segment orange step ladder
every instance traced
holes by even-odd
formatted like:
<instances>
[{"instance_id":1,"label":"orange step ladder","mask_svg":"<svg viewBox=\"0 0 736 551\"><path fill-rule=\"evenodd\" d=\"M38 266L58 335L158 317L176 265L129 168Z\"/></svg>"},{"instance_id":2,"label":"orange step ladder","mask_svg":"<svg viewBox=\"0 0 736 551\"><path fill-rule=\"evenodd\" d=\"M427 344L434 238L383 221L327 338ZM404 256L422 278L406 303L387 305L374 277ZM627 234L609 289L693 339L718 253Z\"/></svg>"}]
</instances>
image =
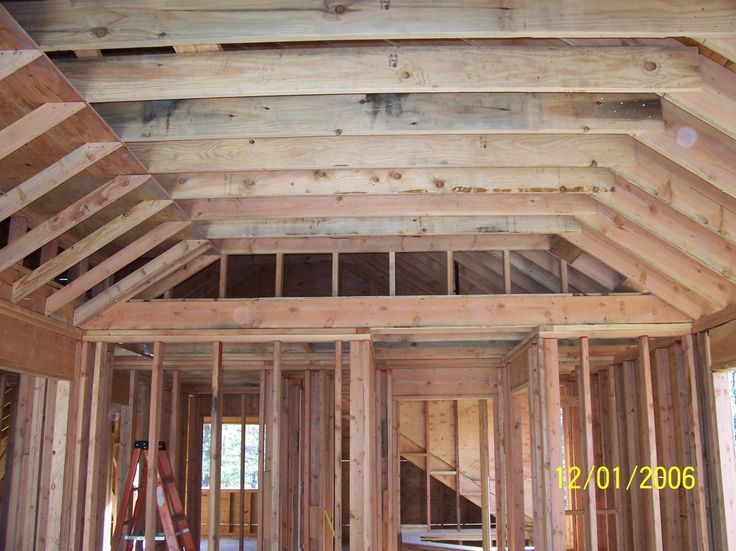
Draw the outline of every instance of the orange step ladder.
<instances>
[{"instance_id":1,"label":"orange step ladder","mask_svg":"<svg viewBox=\"0 0 736 551\"><path fill-rule=\"evenodd\" d=\"M119 551L121 543L125 542L125 551L132 551L135 542L144 541L142 516L145 500L148 453L148 441L135 441L129 472L126 480L124 494L116 521L112 539L112 551ZM165 442L159 442L158 455L157 506L164 534L158 534L155 541L166 541L167 551L196 551L194 540L188 526L187 520L183 510L183 504L177 489ZM125 517L130 508L134 490L138 491L131 518L127 519ZM135 488L135 478L140 466L139 483Z\"/></svg>"}]
</instances>

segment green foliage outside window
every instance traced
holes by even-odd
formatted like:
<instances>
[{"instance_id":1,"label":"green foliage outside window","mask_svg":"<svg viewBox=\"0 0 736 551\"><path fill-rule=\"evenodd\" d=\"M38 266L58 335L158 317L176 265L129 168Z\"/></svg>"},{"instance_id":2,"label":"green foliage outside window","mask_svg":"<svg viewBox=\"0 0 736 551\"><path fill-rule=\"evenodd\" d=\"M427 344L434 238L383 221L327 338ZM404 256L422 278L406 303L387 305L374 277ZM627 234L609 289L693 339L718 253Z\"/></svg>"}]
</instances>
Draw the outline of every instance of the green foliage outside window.
<instances>
[{"instance_id":1,"label":"green foliage outside window","mask_svg":"<svg viewBox=\"0 0 736 551\"><path fill-rule=\"evenodd\" d=\"M240 489L241 439L241 424L222 424L221 475L221 489ZM258 489L258 459L259 437L259 426L254 424L246 424L245 458L245 489ZM202 472L202 488L207 490L210 486L210 464L211 426L208 422L203 425Z\"/></svg>"}]
</instances>

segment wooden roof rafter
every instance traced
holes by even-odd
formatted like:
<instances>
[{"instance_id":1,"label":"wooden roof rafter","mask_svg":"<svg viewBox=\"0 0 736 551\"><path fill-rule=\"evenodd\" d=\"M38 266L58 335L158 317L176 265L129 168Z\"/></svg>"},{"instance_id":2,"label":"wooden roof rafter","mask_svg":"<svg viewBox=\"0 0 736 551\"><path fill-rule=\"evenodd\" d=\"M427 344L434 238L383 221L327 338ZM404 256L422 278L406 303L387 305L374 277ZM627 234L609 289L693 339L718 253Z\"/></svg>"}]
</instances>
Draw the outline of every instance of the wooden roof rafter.
<instances>
[{"instance_id":1,"label":"wooden roof rafter","mask_svg":"<svg viewBox=\"0 0 736 551\"><path fill-rule=\"evenodd\" d=\"M19 97L10 97L8 107L3 113L4 119L13 121L0 132L3 139L0 157L11 157L16 166L20 158L39 153L48 136L81 129L82 136L76 136L70 141L81 145L0 196L0 219L27 208L37 209L36 202L75 176L83 174L104 174L111 166L114 173L62 210L55 203L45 219L34 210L35 227L0 250L0 272L47 244L41 254L41 266L19 278L13 285L12 300L18 302L63 272L78 264L127 232L136 229L153 215L167 209L165 216L185 218L181 211L135 159L131 156L122 142L109 139L114 136L101 119L63 78L55 67L3 8L0 8L0 48L10 48L18 60L25 57L29 63L14 63L14 73L3 73L9 90ZM61 238L68 246L57 255L51 245ZM110 219L110 213L120 212L120 204L133 205L117 217ZM89 218L92 223L90 230L79 232L80 224ZM125 202L118 202L114 211L107 208L125 195L130 195ZM104 208L106 223L93 220ZM106 169L99 164L103 159L111 160ZM79 191L75 190L71 197L79 197ZM23 52L36 52L30 56L24 56ZM179 230L190 225L186 223Z\"/></svg>"},{"instance_id":2,"label":"wooden roof rafter","mask_svg":"<svg viewBox=\"0 0 736 551\"><path fill-rule=\"evenodd\" d=\"M226 97L332 94L372 94L430 92L561 92L636 93L660 91L695 91L702 85L696 71L698 59L697 50L692 48L630 47L544 47L406 46L398 48L333 48L242 51L185 55L154 54L138 59L122 56L58 62L58 66L74 86L91 102L99 102ZM465 61L461 70L455 61L459 56ZM484 77L489 71L495 75L494 80ZM320 71L324 67L330 67L330 71Z\"/></svg>"},{"instance_id":3,"label":"wooden roof rafter","mask_svg":"<svg viewBox=\"0 0 736 551\"><path fill-rule=\"evenodd\" d=\"M81 325L87 320L114 304L134 297L150 286L175 272L187 263L209 250L211 246L207 240L186 240L179 243L133 272L98 295L76 308L74 314L74 325Z\"/></svg>"},{"instance_id":4,"label":"wooden roof rafter","mask_svg":"<svg viewBox=\"0 0 736 551\"><path fill-rule=\"evenodd\" d=\"M533 0L518 2L511 7L481 2L469 6L461 0L444 1L440 7L431 1L415 2L408 6L390 2L360 3L360 9L314 0L304 1L302 9L295 10L290 2L261 0L249 2L247 11L228 9L228 3L237 8L243 8L236 0L219 3L217 7L207 8L190 0L180 0L174 3L122 1L89 2L70 4L62 0L47 2L7 2L8 9L39 42L45 51L112 48L137 48L184 45L275 42L282 43L307 40L371 40L459 38L571 38L696 36L706 39L730 38L736 23L736 10L731 2L720 0L711 3L706 11L686 0L614 6L604 0L592 0L583 6L571 0L563 1L551 12ZM55 17L41 17L52 9Z\"/></svg>"},{"instance_id":5,"label":"wooden roof rafter","mask_svg":"<svg viewBox=\"0 0 736 551\"><path fill-rule=\"evenodd\" d=\"M625 265L620 271L643 290L654 291L688 314L701 315L734 303L730 265L732 208L709 190L706 201L694 201L705 185L728 197L734 172L712 155L716 148L729 160L733 149L730 111L735 97L726 70L675 41L649 38L697 34L704 20L718 12L721 19L698 37L721 41L734 27L734 8L715 4L697 18L684 5L673 11L671 4L637 8L639 17L649 10L659 15L628 35L642 38L617 40L613 22L596 22L609 30L585 32L557 28L541 42L523 40L501 46L472 40L465 46L430 43L385 47L377 42L351 45L334 43L325 48L284 47L280 50L195 47L191 44L230 43L236 34L262 31L246 25L224 40L181 41L171 36L158 37L187 55L115 56L58 62L93 100L136 101L99 106L120 128L137 154L194 221L193 228L226 252L288 245L346 243L348 235L401 234L455 235L459 232L520 231L579 237L593 255L617 270L617 257ZM514 257L549 290L562 283L562 267L539 253ZM698 176L678 178L675 196L660 186L662 162L633 164L654 150ZM366 10L346 10L318 26L329 37L367 25ZM493 118L454 116L460 91L477 98L476 107L510 106ZM131 30L118 22L103 26L111 41L89 35L72 50L104 48ZM493 60L499 79L482 79L483 71L460 72L445 60L461 52L476 69ZM568 67L582 53L598 55L593 78L582 84ZM617 290L621 276L588 261L583 272ZM232 70L206 89L205 95L248 97L238 104L231 99L202 99L198 80L220 75L226 61ZM274 27L289 43L304 14ZM508 210L517 218L492 219L482 227L466 215L472 212L485 217ZM296 220L274 204L274 198L292 195L291 210L307 220ZM295 118L295 106L303 99L314 103L307 118ZM313 68L327 59L334 70L317 82ZM626 91L617 110L612 95L596 100L590 92L609 92ZM406 112L389 116L394 94L410 94L401 98ZM196 66L203 68L193 79L171 80L179 71ZM475 38L502 36L489 21ZM398 5L373 15L391 19L405 11ZM419 17L437 17L431 6L417 5L414 12ZM261 66L271 70L261 80L243 77ZM181 123L190 114L201 122L186 131ZM205 9L198 28L207 30L212 13ZM92 6L94 17L104 17L109 5ZM127 35L134 47L145 47L147 39ZM266 19L276 17L271 4L258 13ZM77 9L59 6L57 14L62 19ZM521 183L544 177L540 190ZM216 125L207 126L207 109L214 109ZM184 30L176 16L170 22L175 33ZM147 6L155 27L158 5ZM136 18L127 4L120 7L126 18ZM243 123L249 110L256 114L252 126ZM370 32L396 34L390 27L375 28ZM24 5L10 4L32 20ZM485 194L489 191L513 191L519 195ZM257 98L263 95L297 94L293 97ZM335 118L318 116L333 107ZM562 5L557 22L569 16ZM560 194L564 189L593 195ZM505 27L505 39L519 32ZM603 166L630 182L618 181ZM367 197L344 195L368 190ZM456 208L436 209L440 201ZM578 275L568 267L565 280ZM659 105L665 108L663 132ZM326 197L305 197L319 190ZM698 62L705 81L701 90ZM463 18L466 32L474 24ZM363 74L355 74L358 58Z\"/></svg>"}]
</instances>

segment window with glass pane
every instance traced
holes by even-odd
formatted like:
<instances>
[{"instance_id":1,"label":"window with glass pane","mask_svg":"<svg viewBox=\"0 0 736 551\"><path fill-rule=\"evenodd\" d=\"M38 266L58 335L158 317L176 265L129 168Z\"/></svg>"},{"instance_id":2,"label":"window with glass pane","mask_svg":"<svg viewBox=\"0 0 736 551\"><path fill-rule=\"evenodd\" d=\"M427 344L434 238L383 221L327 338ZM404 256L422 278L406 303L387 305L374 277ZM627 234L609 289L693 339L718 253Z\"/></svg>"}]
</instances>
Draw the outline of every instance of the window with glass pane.
<instances>
[{"instance_id":1,"label":"window with glass pane","mask_svg":"<svg viewBox=\"0 0 736 551\"><path fill-rule=\"evenodd\" d=\"M245 449L241 451L241 423L223 423L222 428L221 469L221 489L240 489L241 452L245 454L244 489L258 489L258 469L259 425L255 424L245 424ZM202 488L207 490L210 486L210 458L211 436L211 424L206 422L203 426L202 468Z\"/></svg>"}]
</instances>

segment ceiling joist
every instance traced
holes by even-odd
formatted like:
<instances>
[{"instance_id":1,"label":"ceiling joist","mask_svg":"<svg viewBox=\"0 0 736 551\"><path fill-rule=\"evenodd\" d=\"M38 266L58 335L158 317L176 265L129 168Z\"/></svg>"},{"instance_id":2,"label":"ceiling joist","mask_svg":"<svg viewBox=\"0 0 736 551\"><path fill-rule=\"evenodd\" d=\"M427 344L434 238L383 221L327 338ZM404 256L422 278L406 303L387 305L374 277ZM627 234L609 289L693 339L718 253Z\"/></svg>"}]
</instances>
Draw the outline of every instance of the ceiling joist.
<instances>
[{"instance_id":1,"label":"ceiling joist","mask_svg":"<svg viewBox=\"0 0 736 551\"><path fill-rule=\"evenodd\" d=\"M557 1L553 10L534 0L517 0L511 5L500 5L495 2L469 2L462 0L445 0L439 4L430 0L410 2L382 1L325 2L321 0L301 1L297 7L287 0L251 0L245 6L238 0L219 1L216 6L209 7L195 0L162 1L102 0L69 3L65 0L5 2L8 10L46 51L112 48L128 48L270 42L415 39L466 38L644 37L695 36L706 38L731 37L736 23L736 7L727 0L711 0L707 10L689 0L676 0L614 4L604 0L589 0L582 4L574 0Z\"/></svg>"},{"instance_id":2,"label":"ceiling joist","mask_svg":"<svg viewBox=\"0 0 736 551\"><path fill-rule=\"evenodd\" d=\"M156 54L137 57L126 56L57 61L57 66L77 90L91 103L196 98L332 94L375 94L433 92L593 92L600 93L698 91L702 83L698 70L698 53L696 48L629 47L560 47L404 46L399 48L323 48L272 50L253 50L181 55Z\"/></svg>"},{"instance_id":3,"label":"ceiling joist","mask_svg":"<svg viewBox=\"0 0 736 551\"><path fill-rule=\"evenodd\" d=\"M396 196L374 196L350 195L331 197L281 197L210 199L179 202L192 221L212 221L242 218L248 220L294 218L318 218L341 217L367 218L411 216L492 216L557 215L590 214L596 211L595 201L587 194L501 194L497 195L468 193L449 196L408 194Z\"/></svg>"},{"instance_id":4,"label":"ceiling joist","mask_svg":"<svg viewBox=\"0 0 736 551\"><path fill-rule=\"evenodd\" d=\"M312 195L342 195L346 194L381 195L431 193L442 194L487 193L551 193L558 192L589 193L610 191L614 185L614 178L609 170L600 168L462 168L353 169L229 172L209 172L170 174L156 174L157 179L174 200L249 197L274 197Z\"/></svg>"},{"instance_id":5,"label":"ceiling joist","mask_svg":"<svg viewBox=\"0 0 736 551\"><path fill-rule=\"evenodd\" d=\"M633 142L630 137L618 135L497 134L476 136L463 135L409 136L382 136L369 139L353 136L328 137L198 140L133 143L128 147L152 173L171 173L227 171L368 168L527 167L606 167L636 163Z\"/></svg>"},{"instance_id":6,"label":"ceiling joist","mask_svg":"<svg viewBox=\"0 0 736 551\"><path fill-rule=\"evenodd\" d=\"M213 244L221 253L231 255L269 254L332 253L411 252L480 251L509 249L514 250L547 250L551 242L548 235L510 233L494 234L413 236L357 236L335 237L289 237L273 238L263 237L214 240Z\"/></svg>"},{"instance_id":7,"label":"ceiling joist","mask_svg":"<svg viewBox=\"0 0 736 551\"><path fill-rule=\"evenodd\" d=\"M125 142L235 138L304 137L445 134L551 133L622 134L657 133L663 130L660 98L652 94L467 93L463 94L435 93L431 94L380 94L250 97L110 103L96 104L96 109Z\"/></svg>"},{"instance_id":8,"label":"ceiling joist","mask_svg":"<svg viewBox=\"0 0 736 551\"><path fill-rule=\"evenodd\" d=\"M482 234L512 232L517 233L551 234L578 230L580 226L578 222L570 216L448 216L357 218L334 218L255 220L235 220L208 222L201 222L197 224L206 238L219 239L238 237L355 236L365 235L376 236L405 236L438 235Z\"/></svg>"}]
</instances>

